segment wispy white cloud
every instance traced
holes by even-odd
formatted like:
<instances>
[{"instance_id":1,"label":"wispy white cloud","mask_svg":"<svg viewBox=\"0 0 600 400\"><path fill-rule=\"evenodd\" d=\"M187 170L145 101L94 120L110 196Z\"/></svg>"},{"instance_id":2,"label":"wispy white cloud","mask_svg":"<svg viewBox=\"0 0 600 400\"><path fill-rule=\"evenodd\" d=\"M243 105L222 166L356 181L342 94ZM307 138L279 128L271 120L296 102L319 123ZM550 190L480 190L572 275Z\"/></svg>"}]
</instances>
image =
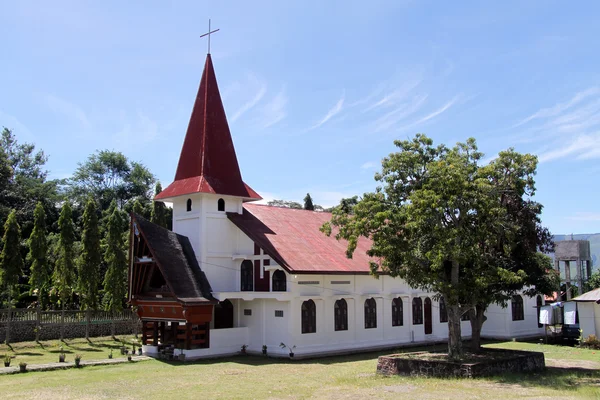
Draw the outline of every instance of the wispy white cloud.
<instances>
[{"instance_id":1,"label":"wispy white cloud","mask_svg":"<svg viewBox=\"0 0 600 400\"><path fill-rule=\"evenodd\" d=\"M373 168L377 166L377 163L373 161L368 161L370 162L364 162L366 163L362 164L360 168L364 170L368 170Z\"/></svg>"},{"instance_id":2,"label":"wispy white cloud","mask_svg":"<svg viewBox=\"0 0 600 400\"><path fill-rule=\"evenodd\" d=\"M372 128L373 132L378 132L389 129L396 125L397 123L418 111L428 98L428 94L415 96L410 103L403 103L397 108L378 118L373 124Z\"/></svg>"},{"instance_id":3,"label":"wispy white cloud","mask_svg":"<svg viewBox=\"0 0 600 400\"><path fill-rule=\"evenodd\" d=\"M262 120L260 124L262 129L268 128L278 123L284 119L287 115L286 107L288 100L285 87L283 87L280 92L276 95L266 104L262 108L262 112L263 116Z\"/></svg>"},{"instance_id":4,"label":"wispy white cloud","mask_svg":"<svg viewBox=\"0 0 600 400\"><path fill-rule=\"evenodd\" d=\"M345 99L345 92L338 101L327 113L323 118L310 128L311 130L314 129L318 128L327 122L342 111Z\"/></svg>"},{"instance_id":5,"label":"wispy white cloud","mask_svg":"<svg viewBox=\"0 0 600 400\"><path fill-rule=\"evenodd\" d=\"M460 99L461 95L457 95L452 99L438 109L425 116L414 123L415 125L423 123L436 117L443 113L449 109Z\"/></svg>"},{"instance_id":6,"label":"wispy white cloud","mask_svg":"<svg viewBox=\"0 0 600 400\"><path fill-rule=\"evenodd\" d=\"M542 108L537 112L513 125L513 129L528 124L525 131L517 129L515 133L525 138L521 142L537 143L541 146L535 152L538 156L540 162L549 162L565 158L575 160L600 159L600 88L595 86L577 93L567 100L550 107Z\"/></svg>"},{"instance_id":7,"label":"wispy white cloud","mask_svg":"<svg viewBox=\"0 0 600 400\"><path fill-rule=\"evenodd\" d=\"M234 114L231 119L232 122L235 122L237 120L248 111L254 107L262 100L265 95L267 91L267 87L264 83L259 81L256 77L251 76L250 79L252 81L253 85L258 87L254 96L240 107Z\"/></svg>"},{"instance_id":8,"label":"wispy white cloud","mask_svg":"<svg viewBox=\"0 0 600 400\"><path fill-rule=\"evenodd\" d=\"M565 111L576 105L587 98L596 95L600 92L600 88L596 87L592 87L580 92L579 92L568 101L561 103L559 103L551 107L543 108L513 125L512 128L515 128L521 126L537 119L548 118L559 116Z\"/></svg>"},{"instance_id":9,"label":"wispy white cloud","mask_svg":"<svg viewBox=\"0 0 600 400\"><path fill-rule=\"evenodd\" d=\"M398 88L386 94L381 98L363 110L363 112L367 112L372 111L378 109L382 107L392 107L397 104L401 101L405 99L411 91L421 84L421 80L414 80L409 82L405 83Z\"/></svg>"},{"instance_id":10,"label":"wispy white cloud","mask_svg":"<svg viewBox=\"0 0 600 400\"><path fill-rule=\"evenodd\" d=\"M59 97L51 94L44 94L43 98L47 106L55 113L60 114L67 117L72 120L78 121L82 126L83 128L88 129L92 126L86 114L81 107L77 105Z\"/></svg>"},{"instance_id":11,"label":"wispy white cloud","mask_svg":"<svg viewBox=\"0 0 600 400\"><path fill-rule=\"evenodd\" d=\"M581 160L600 158L600 133L588 135L583 134L573 138L566 138L555 143L554 150L551 150L543 152L539 155L539 162L547 162L566 157L570 157Z\"/></svg>"}]
</instances>

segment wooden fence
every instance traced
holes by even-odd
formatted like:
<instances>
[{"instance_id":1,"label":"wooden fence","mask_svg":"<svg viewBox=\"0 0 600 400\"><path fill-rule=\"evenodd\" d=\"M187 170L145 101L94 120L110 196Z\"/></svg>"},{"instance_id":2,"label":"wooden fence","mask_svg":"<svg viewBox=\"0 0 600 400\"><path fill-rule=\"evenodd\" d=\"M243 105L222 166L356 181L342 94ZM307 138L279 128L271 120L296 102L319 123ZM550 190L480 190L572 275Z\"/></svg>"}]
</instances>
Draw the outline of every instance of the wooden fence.
<instances>
[{"instance_id":1,"label":"wooden fence","mask_svg":"<svg viewBox=\"0 0 600 400\"><path fill-rule=\"evenodd\" d=\"M20 326L34 326L35 336L35 340L39 340L39 332L47 327L60 327L60 339L64 339L64 334L65 328L85 326L85 337L89 338L90 326L95 325L111 324L112 327L111 332L114 336L114 327L116 323L122 324L130 321L132 325L132 333L137 333L137 326L139 323L138 315L130 309L126 309L118 312L96 311L90 310L85 311L77 310L56 310L44 311L38 308L30 309L11 309L0 309L0 327L3 327L5 331L5 342L11 342L11 331L18 331ZM16 336L13 341L21 341Z\"/></svg>"}]
</instances>

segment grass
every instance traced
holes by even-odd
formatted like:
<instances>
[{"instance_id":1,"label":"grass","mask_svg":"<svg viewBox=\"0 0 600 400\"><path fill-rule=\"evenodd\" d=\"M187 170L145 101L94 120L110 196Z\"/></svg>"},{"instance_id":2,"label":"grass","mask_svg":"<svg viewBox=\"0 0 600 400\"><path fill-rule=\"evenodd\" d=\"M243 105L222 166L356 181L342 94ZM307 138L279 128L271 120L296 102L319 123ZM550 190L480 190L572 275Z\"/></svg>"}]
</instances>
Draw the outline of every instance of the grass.
<instances>
[{"instance_id":1,"label":"grass","mask_svg":"<svg viewBox=\"0 0 600 400\"><path fill-rule=\"evenodd\" d=\"M425 398L521 398L525 397L566 399L575 398L600 398L600 357L597 352L590 350L525 343L503 342L488 345L489 347L544 351L549 365L568 362L573 365L553 366L543 373L512 375L472 380L396 377L383 377L375 374L378 352L300 361L279 360L260 357L242 356L219 360L210 360L181 364L152 361L57 371L0 376L0 392L4 398L85 398L90 399L113 398L132 398L157 399L161 398L262 399L302 399L309 398L342 399L368 398L389 399L402 397ZM102 339L88 347L120 346L120 342ZM42 349L33 344L31 350L24 346L23 352L45 353L49 348ZM69 344L85 350L85 342ZM595 366L596 370L582 369L580 363L587 363L587 368ZM403 349L399 351L415 351L415 349Z\"/></svg>"},{"instance_id":2,"label":"grass","mask_svg":"<svg viewBox=\"0 0 600 400\"><path fill-rule=\"evenodd\" d=\"M114 358L121 357L120 353L120 349L124 344L130 351L132 350L131 341L134 340L133 336L120 336L113 339L109 337L95 338L88 340L82 338L74 339L67 339L63 341L55 340L35 342L25 342L15 343L8 346L5 344L0 344L0 355L9 354L11 357L11 366L18 366L18 362L25 362L29 364L41 364L57 362L61 351L60 346L62 345L67 361L74 361L75 354L81 354L83 360L100 359L106 359L112 349Z\"/></svg>"}]
</instances>

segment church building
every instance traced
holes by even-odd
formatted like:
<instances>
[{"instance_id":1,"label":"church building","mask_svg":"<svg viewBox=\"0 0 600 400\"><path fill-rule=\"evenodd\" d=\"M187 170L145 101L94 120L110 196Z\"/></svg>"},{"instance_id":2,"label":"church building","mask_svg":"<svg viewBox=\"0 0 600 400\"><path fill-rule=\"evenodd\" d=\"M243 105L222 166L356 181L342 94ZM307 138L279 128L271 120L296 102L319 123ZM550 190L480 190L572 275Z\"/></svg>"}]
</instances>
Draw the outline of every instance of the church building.
<instances>
[{"instance_id":1,"label":"church building","mask_svg":"<svg viewBox=\"0 0 600 400\"><path fill-rule=\"evenodd\" d=\"M155 201L171 202L173 209L173 231L169 231L132 214L129 280L129 299L143 322L143 352L153 356L167 346L192 358L223 356L239 353L243 345L248 353L260 353L265 345L269 355L287 357L291 348L297 357L313 356L441 341L448 337L447 316L443 299L434 300L434 294L410 288L403 280L383 274L377 279L369 274L368 239L360 240L353 259L346 258L346 242L325 235L318 230L332 216L328 213L268 206L255 203L262 197L243 181L218 87L212 60L208 54L173 183L156 196ZM515 296L508 308L490 307L482 336L505 338L539 335L544 332L537 322L538 298ZM470 322L462 321L463 336L470 336Z\"/></svg>"}]
</instances>

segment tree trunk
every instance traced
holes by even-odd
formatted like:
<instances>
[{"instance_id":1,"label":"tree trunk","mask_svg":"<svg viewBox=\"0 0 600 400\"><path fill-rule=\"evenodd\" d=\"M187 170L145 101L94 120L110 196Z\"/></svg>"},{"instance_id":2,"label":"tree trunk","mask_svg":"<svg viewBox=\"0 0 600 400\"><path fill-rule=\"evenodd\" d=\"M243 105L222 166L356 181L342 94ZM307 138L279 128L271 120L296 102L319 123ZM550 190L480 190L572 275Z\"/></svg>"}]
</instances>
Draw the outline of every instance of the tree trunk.
<instances>
[{"instance_id":1,"label":"tree trunk","mask_svg":"<svg viewBox=\"0 0 600 400\"><path fill-rule=\"evenodd\" d=\"M484 314L487 307L481 304L475 306L474 310L469 311L472 335L471 333L471 350L474 352L479 352L481 349L481 334L482 326L486 319L487 319Z\"/></svg>"},{"instance_id":2,"label":"tree trunk","mask_svg":"<svg viewBox=\"0 0 600 400\"><path fill-rule=\"evenodd\" d=\"M460 359L463 354L462 342L461 325L460 316L461 318L461 311L457 297L451 295L446 297L448 303L447 307L448 317L448 355L450 359ZM451 286L457 289L459 281L459 262L455 260L452 260L452 264L450 278ZM456 238L457 245L460 241L460 238Z\"/></svg>"},{"instance_id":3,"label":"tree trunk","mask_svg":"<svg viewBox=\"0 0 600 400\"><path fill-rule=\"evenodd\" d=\"M460 359L463 353L462 345L461 330L461 323L460 319L461 315L460 308L458 305L447 305L448 321L448 355L450 359Z\"/></svg>"},{"instance_id":4,"label":"tree trunk","mask_svg":"<svg viewBox=\"0 0 600 400\"><path fill-rule=\"evenodd\" d=\"M90 309L86 309L86 313L85 316L86 320L85 331L85 339L89 341L89 337L90 321L90 315L91 311Z\"/></svg>"},{"instance_id":5,"label":"tree trunk","mask_svg":"<svg viewBox=\"0 0 600 400\"><path fill-rule=\"evenodd\" d=\"M64 341L64 330L65 326L64 321L64 314L65 310L63 309L65 308L64 302L62 303L61 318L60 337L60 341Z\"/></svg>"},{"instance_id":6,"label":"tree trunk","mask_svg":"<svg viewBox=\"0 0 600 400\"><path fill-rule=\"evenodd\" d=\"M8 292L8 312L6 329L5 340L5 344L8 345L10 344L10 332L12 316L12 303L11 294L12 288L9 287Z\"/></svg>"},{"instance_id":7,"label":"tree trunk","mask_svg":"<svg viewBox=\"0 0 600 400\"><path fill-rule=\"evenodd\" d=\"M36 342L39 342L41 326L41 310L39 302L36 308L36 330L35 328L36 336Z\"/></svg>"}]
</instances>

